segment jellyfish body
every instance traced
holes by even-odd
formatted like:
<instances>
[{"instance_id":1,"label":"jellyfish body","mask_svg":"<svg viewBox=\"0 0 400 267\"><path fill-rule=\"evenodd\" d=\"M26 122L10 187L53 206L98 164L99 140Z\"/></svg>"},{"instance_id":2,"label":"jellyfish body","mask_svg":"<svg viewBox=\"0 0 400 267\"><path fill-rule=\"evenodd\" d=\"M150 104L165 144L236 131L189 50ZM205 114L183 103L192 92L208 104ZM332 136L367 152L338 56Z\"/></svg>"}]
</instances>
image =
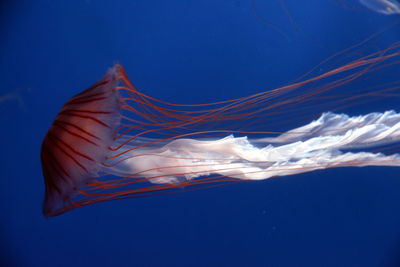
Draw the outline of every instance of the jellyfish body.
<instances>
[{"instance_id":1,"label":"jellyfish body","mask_svg":"<svg viewBox=\"0 0 400 267\"><path fill-rule=\"evenodd\" d=\"M113 133L116 127L119 123L119 100L113 88L116 82L111 69L102 80L87 90L75 96L65 104L50 128L43 142L41 154L44 178L46 183L46 195L44 209L44 214L50 214L55 210L64 205L70 196L75 194L76 190L86 183L92 177L96 177L101 169L101 164L106 160L107 154L107 150L113 143Z\"/></svg>"},{"instance_id":2,"label":"jellyfish body","mask_svg":"<svg viewBox=\"0 0 400 267\"><path fill-rule=\"evenodd\" d=\"M382 149L389 144L391 148L400 141L400 114L392 110L355 116L351 116L325 111L337 107L354 103L389 96L396 96L399 88L396 84L389 87L368 89L356 94L337 94L335 90L366 74L397 62L400 53L396 51L398 44L388 49L354 61L313 78L276 89L241 98L207 104L187 105L165 102L138 91L130 81L121 65L117 65L110 69L103 79L87 90L75 96L64 105L44 139L41 156L46 189L43 213L48 216L54 216L75 208L101 201L174 192L178 189L188 190L240 181L258 180L307 172L320 169L348 166L400 166L400 157L396 149ZM279 122L308 117L310 122L284 131L279 128ZM261 125L269 131L248 131L256 125ZM317 84L326 79L325 83Z\"/></svg>"},{"instance_id":3,"label":"jellyfish body","mask_svg":"<svg viewBox=\"0 0 400 267\"><path fill-rule=\"evenodd\" d=\"M367 7L368 8L376 12L381 14L388 15L400 14L400 3L396 0L360 0L360 3Z\"/></svg>"}]
</instances>

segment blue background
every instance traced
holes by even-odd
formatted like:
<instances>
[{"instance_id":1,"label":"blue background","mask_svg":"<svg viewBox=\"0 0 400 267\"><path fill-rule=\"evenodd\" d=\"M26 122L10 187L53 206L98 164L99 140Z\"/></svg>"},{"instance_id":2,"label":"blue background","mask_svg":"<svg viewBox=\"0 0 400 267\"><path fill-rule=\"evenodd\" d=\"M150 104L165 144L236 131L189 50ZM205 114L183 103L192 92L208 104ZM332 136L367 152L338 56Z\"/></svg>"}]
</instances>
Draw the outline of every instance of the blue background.
<instances>
[{"instance_id":1,"label":"blue background","mask_svg":"<svg viewBox=\"0 0 400 267\"><path fill-rule=\"evenodd\" d=\"M321 171L252 183L245 183L173 195L108 202L81 208L55 218L47 219L40 214L44 188L39 156L41 141L63 103L72 96L94 83L116 62L123 64L132 80L141 91L164 100L181 103L201 103L234 98L278 87L299 76L333 54L357 43L380 30L384 32L366 44L371 48L383 48L399 40L398 17L379 15L360 6L357 1L343 0L285 0L287 13L278 0L246 0L123 0L109 1L95 0L65 1L38 0L34 1L3 1L0 5L0 93L1 150L0 199L0 249L2 266L400 266L400 181L397 168L345 168Z\"/></svg>"}]
</instances>

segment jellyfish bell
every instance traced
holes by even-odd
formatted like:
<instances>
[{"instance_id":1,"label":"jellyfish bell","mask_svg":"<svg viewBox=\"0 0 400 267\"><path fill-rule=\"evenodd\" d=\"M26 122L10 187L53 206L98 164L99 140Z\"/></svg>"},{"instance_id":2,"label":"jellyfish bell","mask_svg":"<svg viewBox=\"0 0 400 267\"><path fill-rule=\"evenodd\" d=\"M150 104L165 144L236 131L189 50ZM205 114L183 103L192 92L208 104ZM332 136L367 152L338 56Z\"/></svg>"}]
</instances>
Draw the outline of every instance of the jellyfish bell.
<instances>
[{"instance_id":1,"label":"jellyfish bell","mask_svg":"<svg viewBox=\"0 0 400 267\"><path fill-rule=\"evenodd\" d=\"M101 169L101 163L106 160L108 148L113 144L113 137L116 126L120 123L120 118L119 111L120 105L117 93L114 89L117 81L115 75L116 67L109 70L103 79L85 91L71 98L63 107L50 128L42 144L41 156L44 176L46 184L46 193L44 209L44 214L50 214L69 201L79 188L90 182L98 176Z\"/></svg>"},{"instance_id":2,"label":"jellyfish bell","mask_svg":"<svg viewBox=\"0 0 400 267\"><path fill-rule=\"evenodd\" d=\"M397 64L400 56L398 43L386 49L355 60L314 77L279 88L241 98L205 104L176 104L160 100L140 92L131 82L122 66L117 64L107 72L104 78L87 90L75 96L64 105L43 141L41 156L46 188L43 212L47 216L55 216L78 207L103 201L184 191L242 181L260 180L335 167L352 166L400 166L400 157L395 145L400 141L400 114L392 110L355 116L331 112L344 107L390 97L396 97L400 88L398 81L386 86L365 88L359 92L339 91L342 87L361 77ZM291 128L280 126L285 121L288 125L292 121L309 121Z\"/></svg>"},{"instance_id":3,"label":"jellyfish bell","mask_svg":"<svg viewBox=\"0 0 400 267\"><path fill-rule=\"evenodd\" d=\"M381 14L387 15L391 15L400 14L400 3L396 0L359 0L361 4L362 4L371 10Z\"/></svg>"}]
</instances>

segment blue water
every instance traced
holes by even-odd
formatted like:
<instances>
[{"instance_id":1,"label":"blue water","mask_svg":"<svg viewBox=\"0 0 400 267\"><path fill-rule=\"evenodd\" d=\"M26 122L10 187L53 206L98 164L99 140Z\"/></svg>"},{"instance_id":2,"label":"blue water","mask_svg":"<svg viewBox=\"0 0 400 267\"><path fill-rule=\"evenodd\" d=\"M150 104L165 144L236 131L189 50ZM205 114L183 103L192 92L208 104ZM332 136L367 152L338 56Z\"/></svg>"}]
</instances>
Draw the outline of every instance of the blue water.
<instances>
[{"instance_id":1,"label":"blue water","mask_svg":"<svg viewBox=\"0 0 400 267\"><path fill-rule=\"evenodd\" d=\"M299 76L333 54L357 43L380 31L384 32L366 44L367 49L382 49L399 40L399 17L381 15L365 8L356 1L342 0L273 1L217 0L188 1L184 0L126 0L108 1L96 0L64 1L40 0L34 1L5 1L0 4L0 76L1 167L0 192L1 214L0 243L0 266L289 266L400 266L400 188L399 169L383 167L333 169L251 183L246 183L173 195L107 202L81 208L54 218L45 218L41 213L44 188L39 155L42 139L64 102L99 79L116 62L123 64L132 80L141 91L164 100L181 103L203 103L239 97L281 86Z\"/></svg>"}]
</instances>

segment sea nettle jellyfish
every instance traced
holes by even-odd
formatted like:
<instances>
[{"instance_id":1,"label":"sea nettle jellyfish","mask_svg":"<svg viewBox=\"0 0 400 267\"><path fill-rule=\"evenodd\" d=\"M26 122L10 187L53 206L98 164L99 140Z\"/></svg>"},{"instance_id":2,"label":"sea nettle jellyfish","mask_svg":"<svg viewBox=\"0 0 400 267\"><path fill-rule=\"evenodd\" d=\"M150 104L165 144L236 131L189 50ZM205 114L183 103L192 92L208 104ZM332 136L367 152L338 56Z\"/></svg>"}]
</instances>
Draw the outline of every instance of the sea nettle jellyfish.
<instances>
[{"instance_id":1,"label":"sea nettle jellyfish","mask_svg":"<svg viewBox=\"0 0 400 267\"><path fill-rule=\"evenodd\" d=\"M393 99L399 95L400 82L394 81L358 88L353 81L362 80L365 85L372 73L389 80L388 68L396 66L400 57L399 43L385 50L373 53L313 77L308 77L283 87L240 98L205 104L175 104L157 99L138 90L131 82L122 66L118 64L111 68L101 80L88 89L75 96L64 105L44 139L41 156L46 188L43 212L47 216L58 215L75 208L102 201L194 190L200 188L217 186L234 182L259 180L302 173L329 168L349 166L400 166L398 146L400 138L400 115L390 106ZM351 111L353 106L372 108L375 103L384 99L388 109L371 113L357 114L347 115L342 111ZM395 73L392 78L397 79L399 74Z\"/></svg>"}]
</instances>

